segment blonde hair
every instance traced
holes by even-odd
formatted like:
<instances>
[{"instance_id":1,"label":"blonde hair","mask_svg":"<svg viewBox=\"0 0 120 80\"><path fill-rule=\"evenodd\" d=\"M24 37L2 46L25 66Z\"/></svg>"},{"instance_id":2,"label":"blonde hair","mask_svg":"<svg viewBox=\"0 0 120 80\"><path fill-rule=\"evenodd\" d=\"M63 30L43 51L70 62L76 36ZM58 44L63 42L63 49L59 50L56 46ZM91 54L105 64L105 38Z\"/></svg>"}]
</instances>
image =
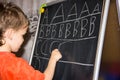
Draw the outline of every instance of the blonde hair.
<instances>
[{"instance_id":1,"label":"blonde hair","mask_svg":"<svg viewBox=\"0 0 120 80\"><path fill-rule=\"evenodd\" d=\"M22 26L29 23L29 22L26 15L24 13L18 6L10 2L11 3L0 3L0 46L4 45L3 44L2 40L3 38L3 33L7 30L5 29L11 28L17 30L19 30L21 27Z\"/></svg>"}]
</instances>

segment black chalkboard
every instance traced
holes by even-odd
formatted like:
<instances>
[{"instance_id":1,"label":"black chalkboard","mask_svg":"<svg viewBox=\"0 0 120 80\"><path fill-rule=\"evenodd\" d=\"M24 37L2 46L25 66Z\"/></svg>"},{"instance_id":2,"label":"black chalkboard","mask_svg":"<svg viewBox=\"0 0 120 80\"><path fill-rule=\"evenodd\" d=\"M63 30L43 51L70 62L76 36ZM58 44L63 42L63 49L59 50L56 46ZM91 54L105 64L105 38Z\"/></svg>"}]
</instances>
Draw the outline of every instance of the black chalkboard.
<instances>
[{"instance_id":1,"label":"black chalkboard","mask_svg":"<svg viewBox=\"0 0 120 80\"><path fill-rule=\"evenodd\" d=\"M53 80L91 80L93 79L93 75L95 64L95 59L97 54L96 52L98 44L98 38L100 33L100 29L102 22L103 12L103 8L104 0L65 0L67 1L59 2L59 3L48 6L45 7L45 12L41 14L41 15L37 31L36 36L35 45L34 43L33 53L31 59L31 65L36 69L41 70L39 71L44 71L48 63L51 52L53 49L58 48L62 54L63 57L62 58L57 64L54 77Z\"/></svg>"}]
</instances>

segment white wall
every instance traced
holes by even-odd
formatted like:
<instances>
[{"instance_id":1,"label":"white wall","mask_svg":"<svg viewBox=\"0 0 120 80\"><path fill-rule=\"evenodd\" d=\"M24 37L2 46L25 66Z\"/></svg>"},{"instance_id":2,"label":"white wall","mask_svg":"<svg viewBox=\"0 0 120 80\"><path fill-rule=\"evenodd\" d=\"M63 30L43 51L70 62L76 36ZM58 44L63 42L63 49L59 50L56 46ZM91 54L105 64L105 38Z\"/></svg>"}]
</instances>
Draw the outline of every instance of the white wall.
<instances>
[{"instance_id":1,"label":"white wall","mask_svg":"<svg viewBox=\"0 0 120 80\"><path fill-rule=\"evenodd\" d=\"M32 0L31 4L30 1L29 4L31 5L25 5L28 4L27 0L23 5L25 6L22 7L25 13L29 15L30 17L29 16L30 24L30 31L32 34L28 42L24 47L25 50L22 56L22 57L28 61L29 62L31 54L33 47L34 40L35 36L36 28L37 28L38 20L39 12L38 11L40 7L40 5L46 2L45 0ZM37 20L36 21L34 20L36 17ZM30 9L27 11L25 10Z\"/></svg>"},{"instance_id":2,"label":"white wall","mask_svg":"<svg viewBox=\"0 0 120 80\"><path fill-rule=\"evenodd\" d=\"M36 32L36 27L37 27L37 24L38 22L33 20L35 16L38 17L36 16L36 12L39 9L41 4L46 3L46 2L48 3L55 0L32 0L33 1L32 4L29 2L30 5L25 5L28 4L28 2L24 0L25 1L23 5L23 7L22 7L25 13L29 14L29 13L32 14L33 17L31 18L32 22L31 22L31 26L30 27L31 29L30 29L31 31L30 32ZM35 37L35 35L34 36L31 36L30 40L28 41L28 43L25 45L24 49L25 48L25 51L24 54L21 56L29 62L31 56L32 48L33 48L34 37ZM26 11L27 9L32 9L32 10L28 10L28 11ZM31 7L31 8L28 8L28 7ZM32 5L32 6L29 6ZM35 26L33 27L33 26ZM31 13L32 12L32 13ZM34 14L35 14L35 15ZM31 27L32 27L32 28ZM35 33L34 33L35 34Z\"/></svg>"}]
</instances>

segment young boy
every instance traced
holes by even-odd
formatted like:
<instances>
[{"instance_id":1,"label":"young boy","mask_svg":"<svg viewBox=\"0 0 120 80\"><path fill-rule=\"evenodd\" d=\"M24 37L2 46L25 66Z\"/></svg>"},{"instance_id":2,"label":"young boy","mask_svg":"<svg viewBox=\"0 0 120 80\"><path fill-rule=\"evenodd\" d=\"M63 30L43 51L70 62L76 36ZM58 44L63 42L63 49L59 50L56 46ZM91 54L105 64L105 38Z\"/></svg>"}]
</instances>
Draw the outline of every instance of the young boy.
<instances>
[{"instance_id":1,"label":"young boy","mask_svg":"<svg viewBox=\"0 0 120 80\"><path fill-rule=\"evenodd\" d=\"M58 50L56 49L52 51L50 59L47 67L43 74L39 71L33 69L26 61L21 58L16 57L12 52L17 52L22 44L24 40L23 37L26 33L28 28L28 25L29 23L27 18L23 12L19 7L12 3L0 3L0 80L52 80L54 73L55 67L57 62L62 56Z\"/></svg>"}]
</instances>

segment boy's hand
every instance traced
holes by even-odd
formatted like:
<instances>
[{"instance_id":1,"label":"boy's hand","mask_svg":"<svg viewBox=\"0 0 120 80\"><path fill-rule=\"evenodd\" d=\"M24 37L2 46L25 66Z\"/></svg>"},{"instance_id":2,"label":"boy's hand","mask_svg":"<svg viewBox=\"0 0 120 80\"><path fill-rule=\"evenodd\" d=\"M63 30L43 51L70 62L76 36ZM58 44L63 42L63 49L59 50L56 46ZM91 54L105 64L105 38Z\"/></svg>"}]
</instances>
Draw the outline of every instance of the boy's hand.
<instances>
[{"instance_id":1,"label":"boy's hand","mask_svg":"<svg viewBox=\"0 0 120 80\"><path fill-rule=\"evenodd\" d=\"M62 59L62 56L58 49L54 49L51 54L51 59L52 59L56 60L56 63L61 57Z\"/></svg>"}]
</instances>

